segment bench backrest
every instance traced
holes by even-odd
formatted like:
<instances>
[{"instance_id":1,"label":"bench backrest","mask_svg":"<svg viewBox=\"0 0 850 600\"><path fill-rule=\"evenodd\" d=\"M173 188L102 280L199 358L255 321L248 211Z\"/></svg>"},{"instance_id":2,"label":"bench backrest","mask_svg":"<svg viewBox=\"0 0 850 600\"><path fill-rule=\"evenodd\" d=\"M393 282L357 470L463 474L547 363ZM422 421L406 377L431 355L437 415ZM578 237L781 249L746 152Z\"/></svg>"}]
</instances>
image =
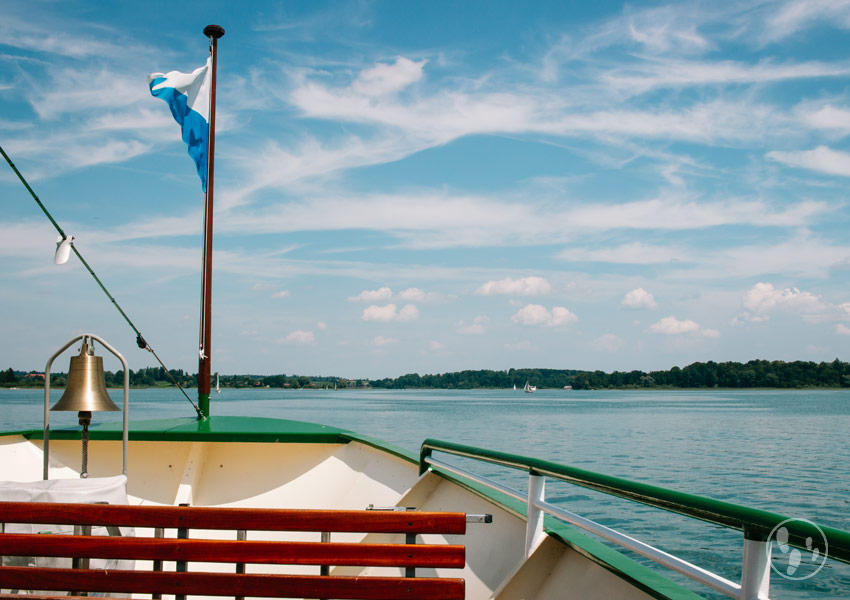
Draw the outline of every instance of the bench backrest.
<instances>
[{"instance_id":1,"label":"bench backrest","mask_svg":"<svg viewBox=\"0 0 850 600\"><path fill-rule=\"evenodd\" d=\"M161 565L161 561L175 561L175 571L0 566L0 589L16 589L87 592L266 597L411 599L464 598L464 581L458 578L313 575L273 573L244 573L244 564L428 568L464 568L465 547L453 544L392 544L250 540L245 533L232 540L190 538L189 530L202 530L377 533L404 534L409 542L418 534L460 535L466 532L465 514L409 511L350 511L106 505L0 502L0 523L24 523L177 529L177 538L0 533L0 556L28 556L148 560ZM234 563L236 573L197 571L186 567L186 563Z\"/></svg>"}]
</instances>

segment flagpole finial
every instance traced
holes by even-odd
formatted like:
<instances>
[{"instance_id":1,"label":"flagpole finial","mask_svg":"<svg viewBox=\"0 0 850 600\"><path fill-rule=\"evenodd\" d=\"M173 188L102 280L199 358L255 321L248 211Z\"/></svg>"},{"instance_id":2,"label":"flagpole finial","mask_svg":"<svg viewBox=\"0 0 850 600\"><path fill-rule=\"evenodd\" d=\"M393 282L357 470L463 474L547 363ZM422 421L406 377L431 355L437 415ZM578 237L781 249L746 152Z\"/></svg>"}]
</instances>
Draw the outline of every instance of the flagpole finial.
<instances>
[{"instance_id":1,"label":"flagpole finial","mask_svg":"<svg viewBox=\"0 0 850 600\"><path fill-rule=\"evenodd\" d=\"M222 37L225 33L224 28L218 25L210 24L204 28L203 32L206 36L216 40Z\"/></svg>"}]
</instances>

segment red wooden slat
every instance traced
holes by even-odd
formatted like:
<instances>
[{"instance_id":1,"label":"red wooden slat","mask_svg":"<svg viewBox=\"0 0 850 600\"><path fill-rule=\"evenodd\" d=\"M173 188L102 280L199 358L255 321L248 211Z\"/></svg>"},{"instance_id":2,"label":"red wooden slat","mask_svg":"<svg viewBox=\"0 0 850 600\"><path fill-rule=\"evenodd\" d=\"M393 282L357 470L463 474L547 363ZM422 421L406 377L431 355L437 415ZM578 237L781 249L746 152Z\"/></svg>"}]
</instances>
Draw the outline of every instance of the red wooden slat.
<instances>
[{"instance_id":1,"label":"red wooden slat","mask_svg":"<svg viewBox=\"0 0 850 600\"><path fill-rule=\"evenodd\" d=\"M376 600L462 600L464 596L464 580L458 579L363 577L337 577L206 573L145 572L109 570L77 570L22 567L0 567L0 587L16 589L83 590L111 593L123 592L228 596L250 596L284 598L328 598Z\"/></svg>"},{"instance_id":2,"label":"red wooden slat","mask_svg":"<svg viewBox=\"0 0 850 600\"><path fill-rule=\"evenodd\" d=\"M131 537L49 535L45 534L0 534L0 555L13 556L39 556L152 560L270 564L423 567L463 568L465 564L465 550L463 545L431 544L424 545L263 541L249 541Z\"/></svg>"},{"instance_id":3,"label":"red wooden slat","mask_svg":"<svg viewBox=\"0 0 850 600\"><path fill-rule=\"evenodd\" d=\"M0 502L0 522L128 526L201 529L223 529L354 532L463 534L466 530L465 513L406 511L346 511L324 510L148 506L130 506L56 503Z\"/></svg>"}]
</instances>

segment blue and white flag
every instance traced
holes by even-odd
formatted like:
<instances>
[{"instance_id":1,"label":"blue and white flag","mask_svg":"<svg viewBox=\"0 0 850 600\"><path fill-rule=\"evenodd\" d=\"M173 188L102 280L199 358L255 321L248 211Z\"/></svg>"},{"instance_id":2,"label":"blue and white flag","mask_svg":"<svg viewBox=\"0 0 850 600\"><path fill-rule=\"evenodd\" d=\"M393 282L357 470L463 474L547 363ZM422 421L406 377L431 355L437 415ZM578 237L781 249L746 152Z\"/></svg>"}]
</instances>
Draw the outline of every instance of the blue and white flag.
<instances>
[{"instance_id":1,"label":"blue and white flag","mask_svg":"<svg viewBox=\"0 0 850 600\"><path fill-rule=\"evenodd\" d=\"M182 138L188 146L188 152L194 161L205 192L206 188L209 135L209 116L211 65L211 58L208 58L206 64L189 74L173 71L166 74L158 73L151 74L148 79L152 95L161 98L168 104L173 116L182 129Z\"/></svg>"}]
</instances>

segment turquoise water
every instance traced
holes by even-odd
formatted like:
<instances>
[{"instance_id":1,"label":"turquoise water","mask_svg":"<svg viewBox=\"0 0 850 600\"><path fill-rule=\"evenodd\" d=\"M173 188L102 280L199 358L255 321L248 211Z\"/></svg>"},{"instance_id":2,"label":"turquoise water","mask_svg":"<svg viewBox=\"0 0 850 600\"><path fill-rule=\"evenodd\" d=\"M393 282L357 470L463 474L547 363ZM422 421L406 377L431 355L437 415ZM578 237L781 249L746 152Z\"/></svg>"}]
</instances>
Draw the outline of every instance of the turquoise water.
<instances>
[{"instance_id":1,"label":"turquoise water","mask_svg":"<svg viewBox=\"0 0 850 600\"><path fill-rule=\"evenodd\" d=\"M226 390L213 397L212 414L262 416L319 422L368 434L416 452L422 439L431 437L538 457L599 472L764 509L850 531L850 391L580 391L542 390L532 395L506 390L361 390L318 391L272 390ZM733 580L739 580L742 538L739 533L564 484L549 483L546 497L562 506L659 547ZM850 566L831 562L806 581L790 581L773 574L771 588L773 598L850 597ZM0 429L42 427L43 394L40 390L0 390ZM195 414L188 402L176 390L132 390L130 420ZM481 463L476 469L520 489L525 489L525 475ZM75 415L53 413L53 426L75 425ZM722 597L698 586L691 588L709 597ZM120 406L120 391L109 391ZM95 414L95 420L111 418Z\"/></svg>"}]
</instances>

